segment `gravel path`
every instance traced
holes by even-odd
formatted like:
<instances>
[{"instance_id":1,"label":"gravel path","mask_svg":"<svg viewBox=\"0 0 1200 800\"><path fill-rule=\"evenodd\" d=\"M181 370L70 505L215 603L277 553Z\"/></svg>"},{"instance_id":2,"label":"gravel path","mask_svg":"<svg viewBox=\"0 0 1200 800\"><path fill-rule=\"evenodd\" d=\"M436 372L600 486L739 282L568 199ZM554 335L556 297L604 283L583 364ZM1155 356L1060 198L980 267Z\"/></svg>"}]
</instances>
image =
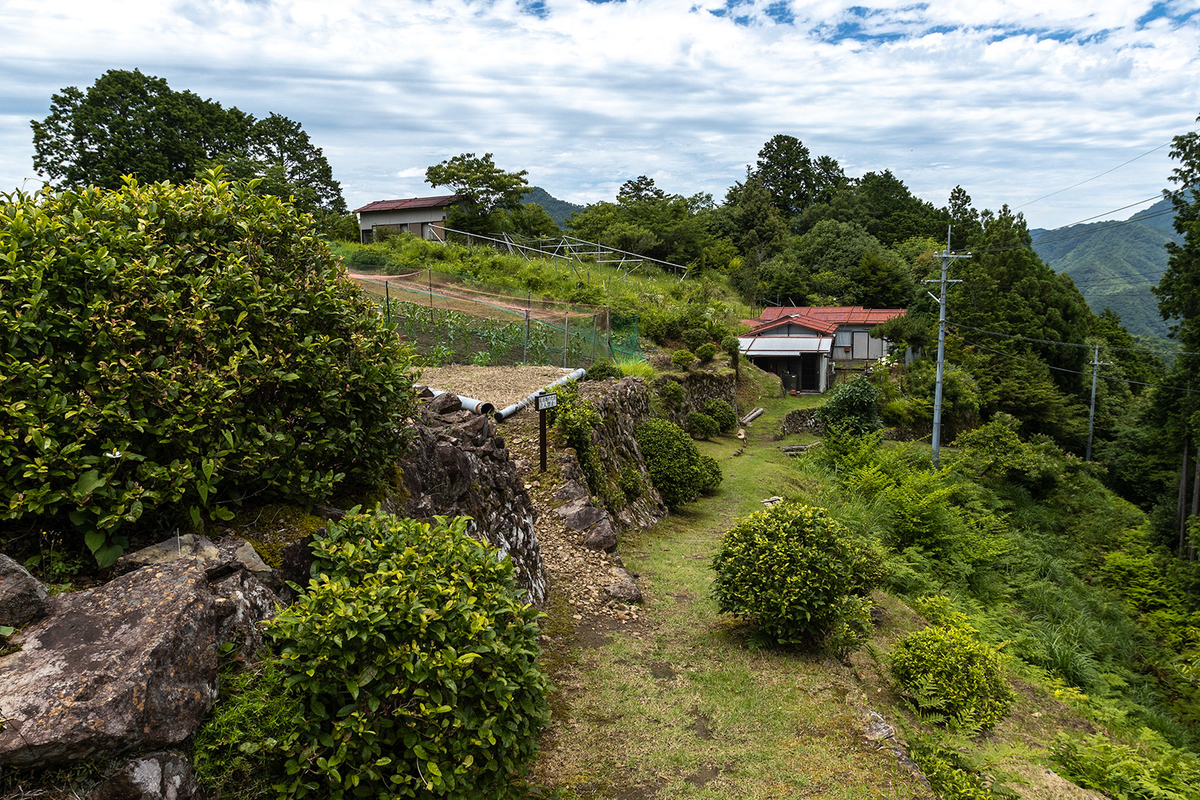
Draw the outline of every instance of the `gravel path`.
<instances>
[{"instance_id":1,"label":"gravel path","mask_svg":"<svg viewBox=\"0 0 1200 800\"><path fill-rule=\"evenodd\" d=\"M518 401L573 371L559 368L530 366L520 367L457 365L424 368L417 382L421 385L492 403L498 410Z\"/></svg>"}]
</instances>

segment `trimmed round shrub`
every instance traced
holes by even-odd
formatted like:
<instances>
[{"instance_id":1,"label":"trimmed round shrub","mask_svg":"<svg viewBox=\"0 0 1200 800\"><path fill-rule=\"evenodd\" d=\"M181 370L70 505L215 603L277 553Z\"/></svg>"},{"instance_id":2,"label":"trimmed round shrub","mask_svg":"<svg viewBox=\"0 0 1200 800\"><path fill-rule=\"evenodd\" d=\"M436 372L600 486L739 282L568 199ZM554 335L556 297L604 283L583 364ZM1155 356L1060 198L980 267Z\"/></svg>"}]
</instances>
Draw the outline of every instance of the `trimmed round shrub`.
<instances>
[{"instance_id":1,"label":"trimmed round shrub","mask_svg":"<svg viewBox=\"0 0 1200 800\"><path fill-rule=\"evenodd\" d=\"M712 342L708 331L702 328L692 328L684 331L681 337L683 341L691 351L697 351L702 345Z\"/></svg>"},{"instance_id":2,"label":"trimmed round shrub","mask_svg":"<svg viewBox=\"0 0 1200 800\"><path fill-rule=\"evenodd\" d=\"M722 338L721 343L721 348L736 364L740 351L740 344L737 337L731 334Z\"/></svg>"},{"instance_id":3,"label":"trimmed round shrub","mask_svg":"<svg viewBox=\"0 0 1200 800\"><path fill-rule=\"evenodd\" d=\"M695 350L696 357L703 363L710 362L719 350L713 343L709 342L701 345Z\"/></svg>"},{"instance_id":4,"label":"trimmed round shrub","mask_svg":"<svg viewBox=\"0 0 1200 800\"><path fill-rule=\"evenodd\" d=\"M615 378L619 380L624 377L623 373L612 361L606 360L597 360L587 370L585 376L585 380L592 381L597 381L611 378Z\"/></svg>"},{"instance_id":5,"label":"trimmed round shrub","mask_svg":"<svg viewBox=\"0 0 1200 800\"><path fill-rule=\"evenodd\" d=\"M848 531L821 509L787 501L742 518L725 535L711 565L717 574L712 588L720 611L753 620L763 634L781 644L814 645L824 643L843 653L860 646L870 629L867 595L883 576L882 557L872 547L854 542Z\"/></svg>"},{"instance_id":6,"label":"trimmed round shrub","mask_svg":"<svg viewBox=\"0 0 1200 800\"><path fill-rule=\"evenodd\" d=\"M720 468L713 459L701 455L692 440L685 431L669 421L657 418L648 418L638 426L635 435L652 483L668 507L674 509L697 498L703 493L715 491L721 480Z\"/></svg>"},{"instance_id":7,"label":"trimmed round shrub","mask_svg":"<svg viewBox=\"0 0 1200 800\"><path fill-rule=\"evenodd\" d=\"M825 428L838 427L858 437L881 428L879 404L881 392L866 376L860 375L847 382L838 384L828 395L826 401L814 414L815 419Z\"/></svg>"},{"instance_id":8,"label":"trimmed round shrub","mask_svg":"<svg viewBox=\"0 0 1200 800\"><path fill-rule=\"evenodd\" d=\"M694 354L687 350L677 350L672 354L671 359L672 364L677 370L686 371L695 359Z\"/></svg>"},{"instance_id":9,"label":"trimmed round shrub","mask_svg":"<svg viewBox=\"0 0 1200 800\"><path fill-rule=\"evenodd\" d=\"M667 407L673 409L678 409L683 405L685 398L685 390L682 384L676 380L665 380L660 386L658 390L658 395Z\"/></svg>"},{"instance_id":10,"label":"trimmed round shrub","mask_svg":"<svg viewBox=\"0 0 1200 800\"><path fill-rule=\"evenodd\" d=\"M729 433L737 426L738 418L732 406L725 400L718 398L712 398L705 404L703 412L715 420L721 433Z\"/></svg>"},{"instance_id":11,"label":"trimmed round shrub","mask_svg":"<svg viewBox=\"0 0 1200 800\"><path fill-rule=\"evenodd\" d=\"M890 657L892 676L901 690L922 710L944 715L948 720L967 727L989 727L1007 715L1015 697L1005 678L999 652L979 641L971 627L938 625L913 632L898 642Z\"/></svg>"},{"instance_id":12,"label":"trimmed round shrub","mask_svg":"<svg viewBox=\"0 0 1200 800\"><path fill-rule=\"evenodd\" d=\"M710 439L719 433L719 427L717 422L709 415L699 412L688 412L686 419L686 431L693 437L697 439Z\"/></svg>"},{"instance_id":13,"label":"trimmed round shrub","mask_svg":"<svg viewBox=\"0 0 1200 800\"><path fill-rule=\"evenodd\" d=\"M511 561L466 534L470 518L440 519L433 525L376 514L348 516L330 527L326 537L314 541L314 578L296 603L276 616L269 629L281 648L281 662L304 707L302 728L287 765L289 796L398 798L429 797L481 800L511 796L511 784L526 768L541 728L548 723L547 680L538 665L538 614L517 595Z\"/></svg>"},{"instance_id":14,"label":"trimmed round shrub","mask_svg":"<svg viewBox=\"0 0 1200 800\"><path fill-rule=\"evenodd\" d=\"M404 448L406 419L411 413L411 353L383 323L379 310L346 276L342 263L312 231L312 220L281 200L213 177L185 185L128 183L118 191L97 189L0 194L0 250L5 260L0 298L0 444L0 519L67 530L106 567L121 554L130 527L229 518L244 496L319 503L342 484L377 485L390 475Z\"/></svg>"}]
</instances>

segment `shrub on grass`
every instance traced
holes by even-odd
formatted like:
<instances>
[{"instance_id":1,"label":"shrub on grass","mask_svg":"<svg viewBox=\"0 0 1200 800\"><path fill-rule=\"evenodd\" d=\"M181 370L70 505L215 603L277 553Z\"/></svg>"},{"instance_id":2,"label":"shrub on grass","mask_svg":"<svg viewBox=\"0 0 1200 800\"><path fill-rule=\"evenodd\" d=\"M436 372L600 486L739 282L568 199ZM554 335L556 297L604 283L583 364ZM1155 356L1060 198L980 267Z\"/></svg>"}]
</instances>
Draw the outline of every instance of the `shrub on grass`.
<instances>
[{"instance_id":1,"label":"shrub on grass","mask_svg":"<svg viewBox=\"0 0 1200 800\"><path fill-rule=\"evenodd\" d=\"M685 427L688 433L694 438L708 440L719 433L719 427L716 421L709 415L699 412L692 411L687 414Z\"/></svg>"},{"instance_id":2,"label":"shrub on grass","mask_svg":"<svg viewBox=\"0 0 1200 800\"><path fill-rule=\"evenodd\" d=\"M671 363L677 370L686 371L695 359L694 354L687 350L676 350L671 357Z\"/></svg>"},{"instance_id":3,"label":"shrub on grass","mask_svg":"<svg viewBox=\"0 0 1200 800\"><path fill-rule=\"evenodd\" d=\"M703 363L709 363L719 350L716 346L710 342L703 344L695 350L696 357Z\"/></svg>"},{"instance_id":4,"label":"shrub on grass","mask_svg":"<svg viewBox=\"0 0 1200 800\"><path fill-rule=\"evenodd\" d=\"M701 455L685 431L669 421L650 417L638 426L635 436L652 483L659 492L668 507L674 509L697 498L703 493L715 491L721 480L720 470L714 459Z\"/></svg>"},{"instance_id":5,"label":"shrub on grass","mask_svg":"<svg viewBox=\"0 0 1200 800\"><path fill-rule=\"evenodd\" d=\"M703 412L715 420L721 433L730 433L736 426L738 421L736 413L731 405L725 400L718 398L712 398L705 404Z\"/></svg>"},{"instance_id":6,"label":"shrub on grass","mask_svg":"<svg viewBox=\"0 0 1200 800\"><path fill-rule=\"evenodd\" d=\"M824 428L839 427L858 436L880 429L881 423L879 407L880 391L867 377L860 375L847 382L839 384L830 391L824 404L815 412L814 417Z\"/></svg>"},{"instance_id":7,"label":"shrub on grass","mask_svg":"<svg viewBox=\"0 0 1200 800\"><path fill-rule=\"evenodd\" d=\"M0 453L0 518L22 526L44 524L67 530L106 567L124 551L126 529L152 518L166 528L189 517L198 526L204 516L225 520L246 495L311 503L327 497L342 483L370 485L384 481L403 452L405 421L411 411L411 353L383 323L377 309L345 276L344 267L312 230L312 221L282 201L212 175L188 185L128 183L118 191L97 189L0 194L0 250L6 261L0 298Z\"/></svg>"},{"instance_id":8,"label":"shrub on grass","mask_svg":"<svg viewBox=\"0 0 1200 800\"><path fill-rule=\"evenodd\" d=\"M287 764L289 797L435 797L487 800L512 796L513 779L522 774L536 746L537 733L548 721L547 682L537 663L538 613L519 599L510 560L466 534L469 518L438 518L433 525L376 514L349 515L314 543L314 578L297 602L274 618L270 630L282 648L281 662L304 707L302 727Z\"/></svg>"},{"instance_id":9,"label":"shrub on grass","mask_svg":"<svg viewBox=\"0 0 1200 800\"><path fill-rule=\"evenodd\" d=\"M936 625L913 632L899 641L890 657L892 676L901 690L922 711L938 714L959 725L972 728L990 727L1007 715L1015 697L1004 676L1004 670L997 651L978 640L974 630L966 626Z\"/></svg>"},{"instance_id":10,"label":"shrub on grass","mask_svg":"<svg viewBox=\"0 0 1200 800\"><path fill-rule=\"evenodd\" d=\"M883 576L882 557L871 547L852 541L849 532L821 509L788 501L740 519L725 535L712 564L716 576L712 590L720 611L753 620L762 633L781 644L817 645L824 642L843 654L861 646L870 628L867 595Z\"/></svg>"}]
</instances>

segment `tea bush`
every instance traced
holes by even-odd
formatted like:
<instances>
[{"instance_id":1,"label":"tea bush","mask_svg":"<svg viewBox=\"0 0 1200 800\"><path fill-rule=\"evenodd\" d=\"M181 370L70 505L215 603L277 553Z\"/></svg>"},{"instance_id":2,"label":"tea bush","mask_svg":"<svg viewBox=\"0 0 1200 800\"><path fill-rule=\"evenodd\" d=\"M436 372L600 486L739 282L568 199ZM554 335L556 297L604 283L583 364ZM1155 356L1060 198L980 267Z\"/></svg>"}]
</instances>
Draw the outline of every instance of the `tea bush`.
<instances>
[{"instance_id":1,"label":"tea bush","mask_svg":"<svg viewBox=\"0 0 1200 800\"><path fill-rule=\"evenodd\" d=\"M899 641L891 655L891 673L900 689L922 710L944 716L947 720L966 727L989 727L1007 715L1015 697L1006 680L998 652L977 639L975 631L966 625L935 625L913 632Z\"/></svg>"},{"instance_id":2,"label":"tea bush","mask_svg":"<svg viewBox=\"0 0 1200 800\"><path fill-rule=\"evenodd\" d=\"M683 331L681 337L683 341L687 346L689 350L695 351L703 345L711 343L709 332L703 328L693 328Z\"/></svg>"},{"instance_id":3,"label":"tea bush","mask_svg":"<svg viewBox=\"0 0 1200 800\"><path fill-rule=\"evenodd\" d=\"M635 435L652 483L668 507L674 509L697 498L702 494L715 491L723 477L715 460L699 453L694 443L685 431L669 421L650 417L638 426Z\"/></svg>"},{"instance_id":4,"label":"tea bush","mask_svg":"<svg viewBox=\"0 0 1200 800\"><path fill-rule=\"evenodd\" d=\"M604 380L610 378L615 378L619 380L625 376L622 370L611 361L607 360L597 360L586 371L585 379L589 381L595 381Z\"/></svg>"},{"instance_id":5,"label":"tea bush","mask_svg":"<svg viewBox=\"0 0 1200 800\"><path fill-rule=\"evenodd\" d=\"M719 350L714 343L709 342L701 345L695 350L695 356L703 363L709 363Z\"/></svg>"},{"instance_id":6,"label":"tea bush","mask_svg":"<svg viewBox=\"0 0 1200 800\"><path fill-rule=\"evenodd\" d=\"M710 439L719 433L719 427L716 421L709 415L699 412L688 412L686 419L686 429L689 434L697 439Z\"/></svg>"},{"instance_id":7,"label":"tea bush","mask_svg":"<svg viewBox=\"0 0 1200 800\"><path fill-rule=\"evenodd\" d=\"M828 394L826 401L814 414L816 420L826 429L836 426L842 428L855 435L862 435L881 428L881 421L879 407L880 391L867 377L860 375L847 382L838 384Z\"/></svg>"},{"instance_id":8,"label":"tea bush","mask_svg":"<svg viewBox=\"0 0 1200 800\"><path fill-rule=\"evenodd\" d=\"M787 501L740 519L725 535L712 563L716 575L712 590L720 611L754 620L762 633L781 644L815 645L826 642L842 653L859 647L869 630L867 594L883 577L882 557L871 546L853 541L848 531L821 509Z\"/></svg>"},{"instance_id":9,"label":"tea bush","mask_svg":"<svg viewBox=\"0 0 1200 800\"><path fill-rule=\"evenodd\" d=\"M729 433L737 426L738 418L732 406L726 401L719 398L712 398L705 405L703 411L716 422L721 433Z\"/></svg>"},{"instance_id":10,"label":"tea bush","mask_svg":"<svg viewBox=\"0 0 1200 800\"><path fill-rule=\"evenodd\" d=\"M411 411L411 353L382 322L375 306L361 296L325 243L312 233L312 220L279 200L212 175L188 185L128 183L118 191L96 189L0 194L0 462L0 518L73 530L104 567L121 555L125 530L145 515L225 519L246 494L308 503L326 498L339 484L378 484L403 452L405 419Z\"/></svg>"},{"instance_id":11,"label":"tea bush","mask_svg":"<svg viewBox=\"0 0 1200 800\"><path fill-rule=\"evenodd\" d=\"M277 615L269 630L281 647L281 661L305 709L303 726L286 768L291 780L286 791L292 797L455 798L486 800L510 796L513 779L522 774L535 748L539 731L548 722L547 681L538 664L538 613L518 599L511 562L466 534L469 518L438 518L433 525L376 514L349 515L314 543L315 575L296 604Z\"/></svg>"},{"instance_id":12,"label":"tea bush","mask_svg":"<svg viewBox=\"0 0 1200 800\"><path fill-rule=\"evenodd\" d=\"M687 350L676 350L671 357L671 363L677 370L686 371L695 359L694 354Z\"/></svg>"}]
</instances>

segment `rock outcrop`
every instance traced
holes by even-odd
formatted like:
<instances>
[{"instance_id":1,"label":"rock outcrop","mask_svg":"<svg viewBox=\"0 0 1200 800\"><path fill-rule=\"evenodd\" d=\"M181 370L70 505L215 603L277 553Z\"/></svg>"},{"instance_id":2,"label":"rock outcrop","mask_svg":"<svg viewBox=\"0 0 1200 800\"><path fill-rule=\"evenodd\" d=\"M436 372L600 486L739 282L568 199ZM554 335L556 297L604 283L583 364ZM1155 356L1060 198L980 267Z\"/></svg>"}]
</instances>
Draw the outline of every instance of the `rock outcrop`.
<instances>
[{"instance_id":1,"label":"rock outcrop","mask_svg":"<svg viewBox=\"0 0 1200 800\"><path fill-rule=\"evenodd\" d=\"M44 615L8 639L18 649L0 659L0 765L49 765L87 757L144 752L174 745L193 735L217 694L218 646L227 643L241 643L240 657L250 660L263 647L261 622L274 616L282 602L270 587L279 585L278 573L265 565L245 540L229 538L215 543L199 536L181 536L126 556L119 563L119 576L97 588L55 596L46 602Z\"/></svg>"},{"instance_id":2,"label":"rock outcrop","mask_svg":"<svg viewBox=\"0 0 1200 800\"><path fill-rule=\"evenodd\" d=\"M187 756L181 753L172 751L157 751L132 760L98 786L89 796L88 800L203 800L204 795Z\"/></svg>"},{"instance_id":3,"label":"rock outcrop","mask_svg":"<svg viewBox=\"0 0 1200 800\"><path fill-rule=\"evenodd\" d=\"M540 552L534 528L535 510L492 418L463 410L457 396L447 393L420 405L409 448L401 465L407 497L386 510L396 514L429 521L436 515L473 517L470 534L492 545L512 559L518 584L526 591L531 604L545 600L546 588Z\"/></svg>"},{"instance_id":4,"label":"rock outcrop","mask_svg":"<svg viewBox=\"0 0 1200 800\"><path fill-rule=\"evenodd\" d=\"M54 764L85 757L159 748L181 742L193 733L216 697L218 668L215 601L204 572L191 559L149 567L117 578L98 588L51 597L45 617L9 640L21 649L0 659L0 715L6 720L0 731L0 764Z\"/></svg>"}]
</instances>

